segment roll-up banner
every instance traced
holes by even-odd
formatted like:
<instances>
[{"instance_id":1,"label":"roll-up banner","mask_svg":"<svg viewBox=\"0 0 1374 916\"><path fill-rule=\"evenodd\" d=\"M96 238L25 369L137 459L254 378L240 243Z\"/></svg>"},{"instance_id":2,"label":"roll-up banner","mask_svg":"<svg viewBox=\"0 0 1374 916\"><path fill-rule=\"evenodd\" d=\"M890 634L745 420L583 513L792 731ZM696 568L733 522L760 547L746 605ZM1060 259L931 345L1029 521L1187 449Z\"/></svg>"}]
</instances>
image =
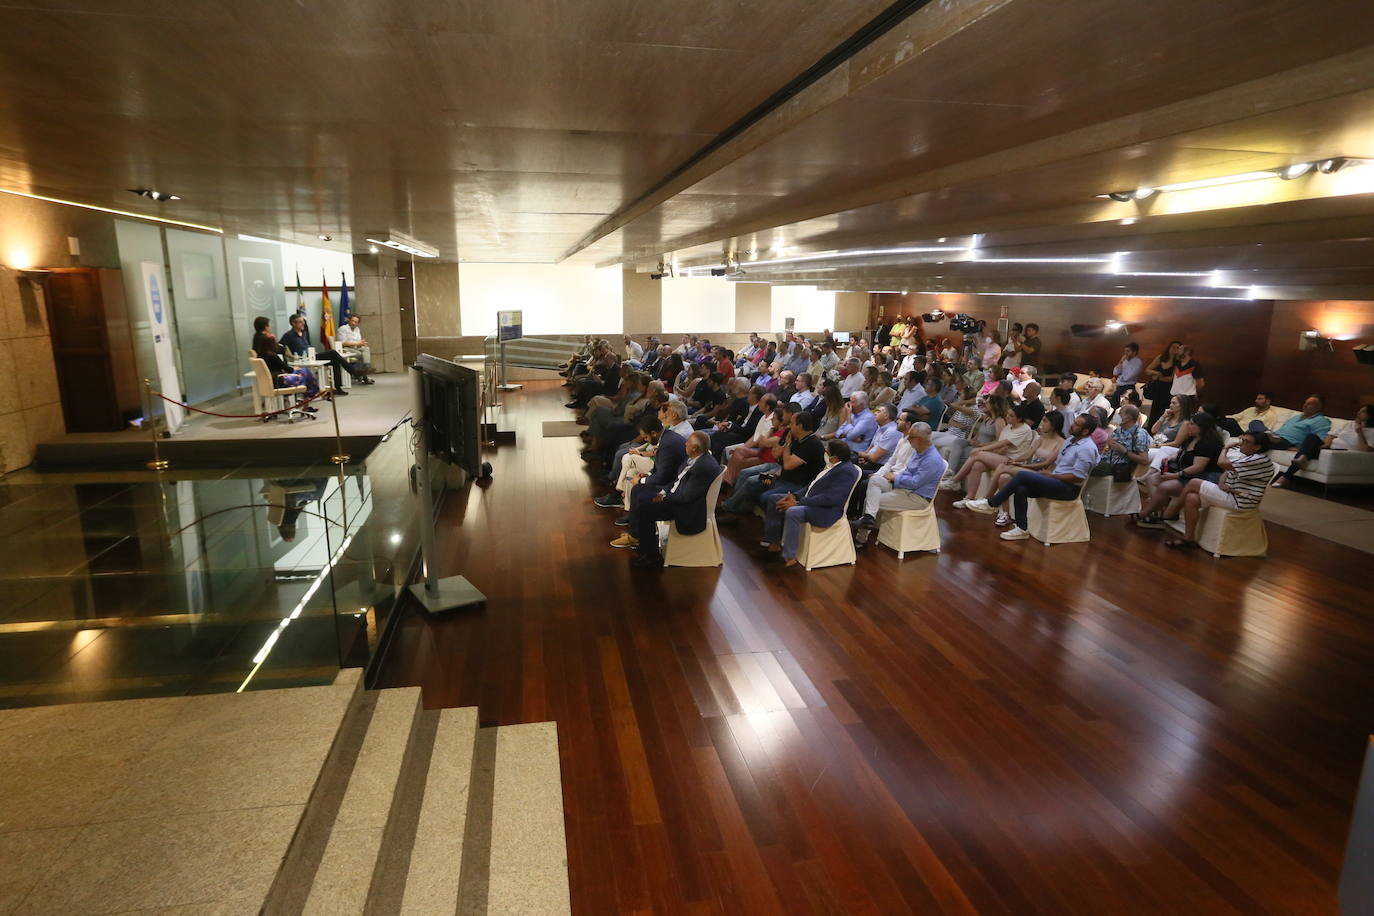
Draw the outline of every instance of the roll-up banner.
<instances>
[{"instance_id":1,"label":"roll-up banner","mask_svg":"<svg viewBox=\"0 0 1374 916\"><path fill-rule=\"evenodd\" d=\"M168 322L168 309L169 303L162 265L153 261L142 261L141 266L144 296L152 335L158 375L158 387L165 396L179 402L183 399L182 387L175 360ZM172 403L164 401L163 405L168 433L175 433L184 422L185 412L179 403Z\"/></svg>"}]
</instances>

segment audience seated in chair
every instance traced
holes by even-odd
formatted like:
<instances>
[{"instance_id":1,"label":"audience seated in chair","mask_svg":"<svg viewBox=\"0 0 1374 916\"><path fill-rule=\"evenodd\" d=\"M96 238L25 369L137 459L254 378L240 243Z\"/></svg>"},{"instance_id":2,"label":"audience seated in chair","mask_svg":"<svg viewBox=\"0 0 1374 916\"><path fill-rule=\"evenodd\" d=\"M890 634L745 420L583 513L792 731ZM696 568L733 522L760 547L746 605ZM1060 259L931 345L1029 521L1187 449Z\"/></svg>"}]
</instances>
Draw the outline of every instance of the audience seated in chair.
<instances>
[{"instance_id":1,"label":"audience seated in chair","mask_svg":"<svg viewBox=\"0 0 1374 916\"><path fill-rule=\"evenodd\" d=\"M1144 528L1164 528L1167 520L1177 517L1181 506L1179 498L1190 480L1201 479L1215 482L1220 476L1217 461L1225 444L1210 414L1196 412L1180 429L1181 444L1179 452L1159 470L1152 470L1143 480L1149 495L1135 524Z\"/></svg>"},{"instance_id":2,"label":"audience seated in chair","mask_svg":"<svg viewBox=\"0 0 1374 916\"><path fill-rule=\"evenodd\" d=\"M1028 516L1028 502L1032 497L1067 501L1077 499L1083 484L1099 459L1099 448L1091 439L1091 434L1097 427L1096 419L1087 414L1076 417L1070 427L1070 435L1060 450L1052 470L1044 472L1026 470L1018 471L1007 484L986 501L986 506L996 509L1008 501L1012 501L1014 526L1000 534L1003 540L1021 540L1029 537ZM969 508L977 508L981 500L970 503Z\"/></svg>"},{"instance_id":3,"label":"audience seated in chair","mask_svg":"<svg viewBox=\"0 0 1374 916\"><path fill-rule=\"evenodd\" d=\"M1197 531L1201 510L1214 507L1231 511L1246 511L1258 508L1268 484L1274 474L1274 465L1267 455L1269 437L1264 431L1248 431L1243 433L1237 446L1218 459L1218 466L1225 475L1218 481L1195 477L1189 480L1183 489L1181 497L1184 532L1181 537L1166 538L1166 546L1180 548L1197 546Z\"/></svg>"},{"instance_id":4,"label":"audience seated in chair","mask_svg":"<svg viewBox=\"0 0 1374 916\"><path fill-rule=\"evenodd\" d=\"M780 552L787 567L795 566L804 523L819 528L827 528L843 520L849 498L860 475L859 469L851 461L851 449L844 440L836 438L825 445L825 467L803 488L782 492L774 499L764 498L766 509L762 545L771 552Z\"/></svg>"},{"instance_id":5,"label":"audience seated in chair","mask_svg":"<svg viewBox=\"0 0 1374 916\"><path fill-rule=\"evenodd\" d=\"M877 528L877 513L883 510L897 511L928 508L934 498L946 468L946 462L932 443L932 431L928 423L914 419L914 412L909 412L910 419L906 435L907 452L906 463L902 467L893 466L870 478L863 513L855 524L855 545L860 548L866 544L868 530Z\"/></svg>"},{"instance_id":6,"label":"audience seated in chair","mask_svg":"<svg viewBox=\"0 0 1374 916\"><path fill-rule=\"evenodd\" d=\"M1010 406L1003 398L994 398L992 402L1004 408L1004 415L1000 418L1001 428L995 440L972 450L956 474L945 484L941 485L943 489L959 489L967 479L967 497L954 503L955 508L965 508L969 502L978 500L984 492L983 482L991 484L999 467L1020 462L1032 456L1037 440L1035 429L1026 422L1027 410L1024 405Z\"/></svg>"},{"instance_id":7,"label":"audience seated in chair","mask_svg":"<svg viewBox=\"0 0 1374 916\"><path fill-rule=\"evenodd\" d=\"M632 493L628 536L635 550L631 562L638 566L657 567L662 565L656 522L661 520L673 522L682 535L698 534L706 528L708 509L705 498L720 471L719 465L709 452L709 439L703 431L694 431L687 439L683 458L671 480L665 475L656 481L651 478L635 487Z\"/></svg>"}]
</instances>

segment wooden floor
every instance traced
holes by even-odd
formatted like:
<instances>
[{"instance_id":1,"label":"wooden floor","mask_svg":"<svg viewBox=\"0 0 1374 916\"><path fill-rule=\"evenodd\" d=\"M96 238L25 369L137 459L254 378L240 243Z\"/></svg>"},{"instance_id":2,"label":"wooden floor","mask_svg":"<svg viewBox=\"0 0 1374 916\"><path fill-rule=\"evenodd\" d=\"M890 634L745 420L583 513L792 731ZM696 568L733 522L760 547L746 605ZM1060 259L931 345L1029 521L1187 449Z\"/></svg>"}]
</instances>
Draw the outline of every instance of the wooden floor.
<instances>
[{"instance_id":1,"label":"wooden floor","mask_svg":"<svg viewBox=\"0 0 1374 916\"><path fill-rule=\"evenodd\" d=\"M763 556L754 519L728 533L723 570L634 571L607 543L620 531L589 499L600 492L577 457L580 439L541 439L541 421L569 417L556 390L540 383L508 400L519 422L519 442L495 454L493 482L451 499L441 522L445 574L463 573L489 596L486 613L405 621L385 676L386 685L422 685L427 707L478 705L484 725L556 720L561 741L572 897L576 912L899 913L1331 913L1363 745L1374 724L1374 624L1365 554L1271 525L1269 559L1222 559L1165 549L1160 538L1093 515L1090 546L999 542L989 518L954 510L940 494L944 552L901 560L884 548L869 548L856 565L801 573Z\"/></svg>"}]
</instances>

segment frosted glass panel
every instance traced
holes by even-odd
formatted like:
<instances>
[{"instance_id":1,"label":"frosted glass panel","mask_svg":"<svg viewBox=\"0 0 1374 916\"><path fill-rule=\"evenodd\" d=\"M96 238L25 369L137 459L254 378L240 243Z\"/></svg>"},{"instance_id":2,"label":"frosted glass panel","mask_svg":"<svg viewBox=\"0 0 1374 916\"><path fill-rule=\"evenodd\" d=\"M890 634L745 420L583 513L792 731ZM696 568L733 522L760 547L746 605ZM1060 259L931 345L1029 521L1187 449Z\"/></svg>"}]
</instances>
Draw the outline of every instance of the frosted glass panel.
<instances>
[{"instance_id":1,"label":"frosted glass panel","mask_svg":"<svg viewBox=\"0 0 1374 916\"><path fill-rule=\"evenodd\" d=\"M668 279L660 281L662 285L662 329L664 333L689 333L710 335L733 332L735 327L736 285L723 278L705 277Z\"/></svg>"},{"instance_id":2,"label":"frosted glass panel","mask_svg":"<svg viewBox=\"0 0 1374 916\"><path fill-rule=\"evenodd\" d=\"M785 319L789 317L795 318L795 330L799 332L817 332L827 329L834 330L835 296L834 291L820 291L810 286L773 286L772 291L772 323L771 330L780 331L785 329Z\"/></svg>"},{"instance_id":3,"label":"frosted glass panel","mask_svg":"<svg viewBox=\"0 0 1374 916\"><path fill-rule=\"evenodd\" d=\"M623 327L621 269L618 264L603 268L581 265L465 262L458 269L463 334L476 336L495 332L498 310L523 310L523 329L526 336L566 334L619 334Z\"/></svg>"},{"instance_id":4,"label":"frosted glass panel","mask_svg":"<svg viewBox=\"0 0 1374 916\"><path fill-rule=\"evenodd\" d=\"M219 236L176 230L166 230L166 241L171 270L176 342L186 396L190 403L198 403L237 391L239 377L246 369L246 354L240 353L239 332L235 325L227 290L223 243Z\"/></svg>"}]
</instances>

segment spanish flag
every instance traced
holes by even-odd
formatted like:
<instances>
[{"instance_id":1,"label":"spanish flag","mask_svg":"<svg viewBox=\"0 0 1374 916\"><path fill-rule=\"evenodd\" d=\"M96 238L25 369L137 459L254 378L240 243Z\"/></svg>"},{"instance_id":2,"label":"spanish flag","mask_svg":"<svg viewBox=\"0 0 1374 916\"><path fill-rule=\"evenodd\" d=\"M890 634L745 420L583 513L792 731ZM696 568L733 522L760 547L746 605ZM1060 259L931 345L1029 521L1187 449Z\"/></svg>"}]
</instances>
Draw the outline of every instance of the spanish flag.
<instances>
[{"instance_id":1,"label":"spanish flag","mask_svg":"<svg viewBox=\"0 0 1374 916\"><path fill-rule=\"evenodd\" d=\"M322 314L320 334L321 344L324 350L332 350L334 337L336 332L328 290L327 283L322 275L321 291L322 295Z\"/></svg>"}]
</instances>

